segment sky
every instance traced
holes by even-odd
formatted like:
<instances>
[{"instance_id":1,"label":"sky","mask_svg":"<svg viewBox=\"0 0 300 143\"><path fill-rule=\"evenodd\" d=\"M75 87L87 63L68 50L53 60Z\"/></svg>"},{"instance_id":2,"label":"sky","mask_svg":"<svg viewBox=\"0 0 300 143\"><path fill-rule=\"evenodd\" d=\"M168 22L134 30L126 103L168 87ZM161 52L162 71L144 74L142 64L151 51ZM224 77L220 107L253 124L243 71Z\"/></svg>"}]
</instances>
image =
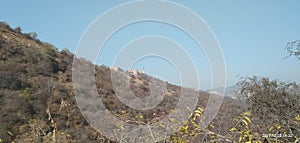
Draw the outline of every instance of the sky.
<instances>
[{"instance_id":1,"label":"sky","mask_svg":"<svg viewBox=\"0 0 300 143\"><path fill-rule=\"evenodd\" d=\"M286 81L293 81L300 82L300 64L295 57L284 59L287 55L284 48L288 42L300 39L300 21L299 17L300 9L300 1L296 0L282 1L276 0L272 1L248 0L241 1L239 0L219 1L213 0L208 1L200 0L183 1L175 0L171 1L182 5L192 10L204 20L213 32L215 36L218 40L224 57L226 68L227 87L233 85L240 79L236 76L253 76L253 75ZM13 0L1 0L0 21L4 21L13 27L20 26L24 32L36 32L39 39L53 44L60 50L65 48L74 53L79 42L86 29L91 25L96 18L102 15L107 11L119 5L131 1L123 0L97 0L82 1L76 0L55 0L47 1L29 0L25 1ZM98 56L96 63L102 65L112 66L120 50L134 39L148 35L158 35L172 39L182 46L190 56L196 67L200 80L200 89L206 90L211 88L211 67L203 50L187 35L179 29L170 25L157 22L143 22L127 26L116 33L106 42ZM171 63L166 59L156 56L150 56L141 58L132 64L132 68L141 70L144 67L147 74L158 77L174 84L180 84L181 77L176 69L176 63ZM190 87L194 88L192 84Z\"/></svg>"}]
</instances>

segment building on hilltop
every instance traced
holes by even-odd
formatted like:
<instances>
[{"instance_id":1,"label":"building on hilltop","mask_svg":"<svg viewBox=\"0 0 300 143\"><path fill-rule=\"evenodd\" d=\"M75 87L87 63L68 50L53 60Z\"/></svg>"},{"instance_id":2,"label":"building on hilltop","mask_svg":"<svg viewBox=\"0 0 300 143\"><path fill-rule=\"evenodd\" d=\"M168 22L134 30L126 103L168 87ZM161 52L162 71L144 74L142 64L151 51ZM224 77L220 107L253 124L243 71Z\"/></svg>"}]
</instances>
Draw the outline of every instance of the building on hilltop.
<instances>
[{"instance_id":1,"label":"building on hilltop","mask_svg":"<svg viewBox=\"0 0 300 143\"><path fill-rule=\"evenodd\" d=\"M138 70L134 69L133 70L129 70L129 73L135 75L139 74Z\"/></svg>"},{"instance_id":2,"label":"building on hilltop","mask_svg":"<svg viewBox=\"0 0 300 143\"><path fill-rule=\"evenodd\" d=\"M145 71L143 67L141 73L138 73L140 72L136 69L134 69L127 71L131 74L136 75L141 74L145 74Z\"/></svg>"},{"instance_id":3,"label":"building on hilltop","mask_svg":"<svg viewBox=\"0 0 300 143\"><path fill-rule=\"evenodd\" d=\"M145 71L143 67L141 73L138 73L140 72L136 69L134 69L128 70L129 73L135 75L141 74L145 74ZM110 69L117 72L124 72L120 67L116 66L115 66L111 68Z\"/></svg>"},{"instance_id":4,"label":"building on hilltop","mask_svg":"<svg viewBox=\"0 0 300 143\"><path fill-rule=\"evenodd\" d=\"M145 74L145 71L143 66L141 74Z\"/></svg>"}]
</instances>

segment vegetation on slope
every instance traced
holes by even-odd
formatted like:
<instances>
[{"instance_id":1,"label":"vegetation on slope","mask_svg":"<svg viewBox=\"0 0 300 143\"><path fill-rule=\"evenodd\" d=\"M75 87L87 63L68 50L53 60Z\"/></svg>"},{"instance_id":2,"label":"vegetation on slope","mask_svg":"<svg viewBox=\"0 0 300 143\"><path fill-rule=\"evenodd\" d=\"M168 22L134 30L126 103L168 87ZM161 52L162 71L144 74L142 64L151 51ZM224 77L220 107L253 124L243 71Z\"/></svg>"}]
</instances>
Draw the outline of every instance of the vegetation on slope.
<instances>
[{"instance_id":1,"label":"vegetation on slope","mask_svg":"<svg viewBox=\"0 0 300 143\"><path fill-rule=\"evenodd\" d=\"M112 142L91 127L81 114L76 102L73 91L72 80L72 64L74 55L67 50L58 51L53 45L41 41L37 39L37 34L33 33L23 33L20 27L13 29L1 21L0 26L0 121L0 142ZM260 142L266 141L273 142L277 140L283 142L299 142L300 110L299 104L300 102L298 93L290 92L289 88L297 84L289 83L282 83L278 81L272 81L266 78L258 78L254 77L245 79L240 82L242 89L239 95L241 101L225 97L218 114L209 127L204 129L199 126L209 97L209 93L200 91L199 94L198 108L190 115L190 120L173 135L161 142ZM141 111L132 109L122 103L117 97L115 92L112 87L111 78L111 72L110 68L103 66L95 66L95 72L96 84L99 96L110 112L120 119L133 124L149 124L169 114L178 102L180 94L181 87L169 84L167 84L167 90L164 100L156 107L149 110ZM137 97L145 97L150 95L149 83L155 78L145 75L131 75L130 87ZM276 135L290 135L290 137L277 138L268 135ZM82 59L78 59L84 62L89 62Z\"/></svg>"}]
</instances>

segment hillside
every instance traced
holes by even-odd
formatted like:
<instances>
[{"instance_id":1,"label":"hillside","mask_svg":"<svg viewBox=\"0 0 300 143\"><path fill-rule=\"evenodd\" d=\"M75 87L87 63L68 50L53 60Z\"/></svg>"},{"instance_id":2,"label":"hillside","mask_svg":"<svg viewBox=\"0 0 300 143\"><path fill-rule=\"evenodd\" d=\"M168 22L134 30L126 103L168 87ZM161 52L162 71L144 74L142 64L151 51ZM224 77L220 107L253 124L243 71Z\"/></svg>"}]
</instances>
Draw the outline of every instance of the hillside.
<instances>
[{"instance_id":1,"label":"hillside","mask_svg":"<svg viewBox=\"0 0 300 143\"><path fill-rule=\"evenodd\" d=\"M75 100L72 82L72 64L74 55L67 50L58 51L53 45L41 41L37 39L36 35L23 33L17 29L12 29L6 23L0 22L0 101L1 105L0 112L0 139L4 142L51 142L55 141L60 142L108 142L109 140L92 128L82 115ZM95 72L96 84L99 96L110 112L120 119L125 121L129 121L135 124L150 123L167 115L174 109L179 99L181 87L167 83L167 91L163 100L157 107L147 110L137 110L130 108L122 103L117 97L111 82L111 68L104 66L95 66ZM229 98L225 97L221 107L217 116L213 122L215 128L210 128L211 131L226 136L230 128L236 124L231 121L245 111L240 102ZM149 83L153 80L159 80L147 75L130 75L130 87L136 96L144 98L150 95ZM183 88L199 94L198 107L205 107L209 97L209 93L202 91L195 91L191 89ZM206 138L205 134L194 139L190 139L191 142L198 142L200 138ZM262 132L267 131L268 128L259 130ZM84 62L91 63L82 59L78 59Z\"/></svg>"},{"instance_id":2,"label":"hillside","mask_svg":"<svg viewBox=\"0 0 300 143\"><path fill-rule=\"evenodd\" d=\"M42 141L47 142L55 135L58 142L90 142L102 140L106 140L103 136L92 128L82 116L77 105L73 94L72 79L72 63L74 55L67 50L58 51L54 46L48 43L42 42L29 34L25 34L17 29L13 29L1 21L0 26L0 69L0 108L1 112L0 119L1 124L0 129L0 138L6 142L16 141L27 142L38 142ZM170 110L175 106L178 101L180 93L180 87L171 84L167 84L168 92L161 104L151 110L141 111L136 111L122 104L117 98L113 90L110 79L111 72L109 67L101 66L96 66L96 83L99 95L107 107L116 115L125 110L127 111L126 119L130 120L135 118L137 114L143 115L143 121L146 122L167 115ZM149 83L153 77L146 75L131 76L131 88L137 96L144 97L149 95ZM199 102L199 106L205 107L209 94L206 92L200 92ZM225 107L233 104L231 99L225 99L222 110L230 107ZM231 106L232 111L240 111L239 106ZM227 114L224 110L221 114Z\"/></svg>"}]
</instances>

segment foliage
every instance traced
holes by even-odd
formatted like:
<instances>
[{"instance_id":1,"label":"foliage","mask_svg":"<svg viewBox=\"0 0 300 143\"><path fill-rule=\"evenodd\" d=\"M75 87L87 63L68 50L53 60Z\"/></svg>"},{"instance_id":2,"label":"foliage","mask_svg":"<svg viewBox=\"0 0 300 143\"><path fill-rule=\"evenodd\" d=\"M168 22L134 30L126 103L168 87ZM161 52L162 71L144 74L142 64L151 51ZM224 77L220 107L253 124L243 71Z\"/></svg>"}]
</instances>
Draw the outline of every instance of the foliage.
<instances>
[{"instance_id":1,"label":"foliage","mask_svg":"<svg viewBox=\"0 0 300 143\"><path fill-rule=\"evenodd\" d=\"M35 40L39 40L37 38L37 33L35 32L31 32L29 33L24 33L24 35L31 39Z\"/></svg>"},{"instance_id":2,"label":"foliage","mask_svg":"<svg viewBox=\"0 0 300 143\"><path fill-rule=\"evenodd\" d=\"M251 112L247 111L246 111L237 118L233 120L236 124L235 126L230 129L230 131L232 134L232 139L234 139L237 137L238 137L238 141L239 143L243 142L248 143L261 143L260 139L259 141L260 135L259 133L252 132L254 131L251 128L252 121L251 118Z\"/></svg>"},{"instance_id":3,"label":"foliage","mask_svg":"<svg viewBox=\"0 0 300 143\"><path fill-rule=\"evenodd\" d=\"M22 28L18 26L16 27L15 27L14 31L18 33L22 33Z\"/></svg>"},{"instance_id":4,"label":"foliage","mask_svg":"<svg viewBox=\"0 0 300 143\"><path fill-rule=\"evenodd\" d=\"M293 56L297 57L300 61L300 40L295 40L297 41L293 41L288 43L287 44L285 48L288 54L288 57Z\"/></svg>"},{"instance_id":5,"label":"foliage","mask_svg":"<svg viewBox=\"0 0 300 143\"><path fill-rule=\"evenodd\" d=\"M239 98L246 101L249 110L256 115L263 117L273 116L274 117L278 117L278 119L283 119L295 114L299 113L300 105L297 103L300 103L299 94L298 96L297 90L299 89L299 85L294 82L281 82L277 80L271 80L268 78L259 78L255 76L253 77L245 78L240 81L239 84L241 88L238 94Z\"/></svg>"},{"instance_id":6,"label":"foliage","mask_svg":"<svg viewBox=\"0 0 300 143\"><path fill-rule=\"evenodd\" d=\"M300 113L300 106L299 85L294 82L281 82L277 80L271 80L268 78L259 78L255 76L253 77L245 78L238 83L241 85L241 88L238 96L245 101L249 111L254 115L253 121L261 128L256 129L264 136L266 141L270 142L279 141L286 142L297 141L299 137L299 127L293 119L299 119L297 118Z\"/></svg>"}]
</instances>

